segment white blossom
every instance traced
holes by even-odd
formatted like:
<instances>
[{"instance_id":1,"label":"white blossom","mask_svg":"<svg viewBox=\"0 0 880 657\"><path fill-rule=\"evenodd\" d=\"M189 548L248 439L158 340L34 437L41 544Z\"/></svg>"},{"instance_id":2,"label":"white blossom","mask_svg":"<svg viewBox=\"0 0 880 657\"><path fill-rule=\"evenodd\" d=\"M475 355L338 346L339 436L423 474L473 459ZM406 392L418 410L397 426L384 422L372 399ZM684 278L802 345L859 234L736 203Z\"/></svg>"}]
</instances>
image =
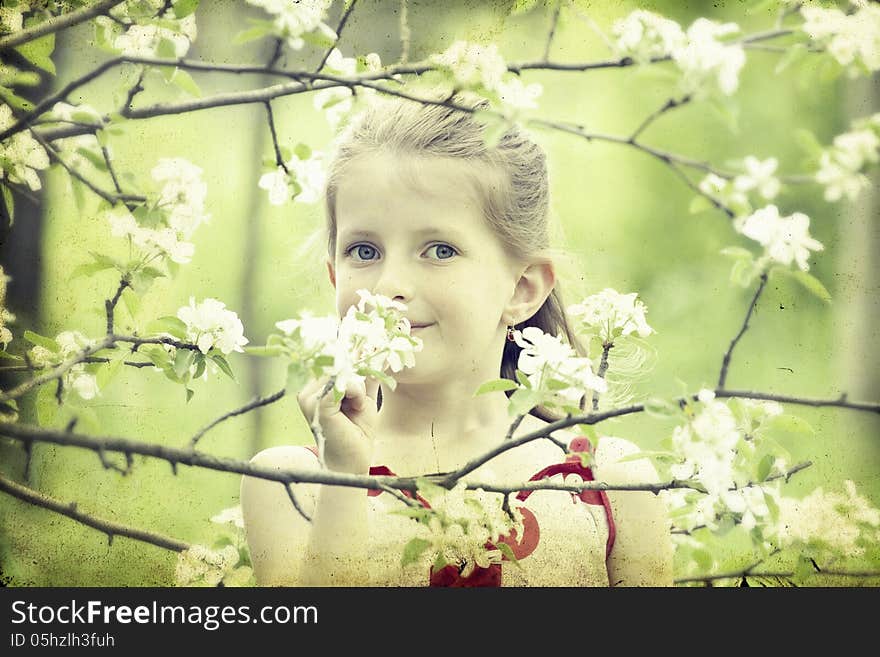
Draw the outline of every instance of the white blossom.
<instances>
[{"instance_id":1,"label":"white blossom","mask_svg":"<svg viewBox=\"0 0 880 657\"><path fill-rule=\"evenodd\" d=\"M155 229L141 227L131 213L124 205L120 204L107 211L106 215L111 226L111 234L116 237L124 237L130 239L133 246L148 254L158 252L168 257L174 262L181 264L189 263L194 253L194 244L181 240L177 232L169 227Z\"/></svg>"},{"instance_id":2,"label":"white blossom","mask_svg":"<svg viewBox=\"0 0 880 657\"><path fill-rule=\"evenodd\" d=\"M20 131L0 143L0 160L4 163L0 169L0 180L6 178L13 183L26 184L33 192L41 189L41 182L37 171L45 169L49 166L49 159L48 155L41 145L32 137L28 131ZM0 107L0 130L4 130L12 126L16 122L10 106L4 103Z\"/></svg>"},{"instance_id":3,"label":"white blossom","mask_svg":"<svg viewBox=\"0 0 880 657\"><path fill-rule=\"evenodd\" d=\"M742 191L736 188L733 182L714 173L709 173L699 184L699 190L706 195L711 197L723 205L736 211L743 210L749 208L747 195Z\"/></svg>"},{"instance_id":4,"label":"white blossom","mask_svg":"<svg viewBox=\"0 0 880 657\"><path fill-rule=\"evenodd\" d=\"M288 201L292 195L292 189L289 175L280 164L275 170L266 173L261 176L258 182L258 187L267 191L270 204L275 205L282 205Z\"/></svg>"},{"instance_id":5,"label":"white blossom","mask_svg":"<svg viewBox=\"0 0 880 657\"><path fill-rule=\"evenodd\" d=\"M204 212L208 186L202 181L202 169L183 158L161 158L151 172L153 179L162 185L159 195L159 206L168 213L170 227L181 233L184 238L189 238L199 225L208 221L211 216Z\"/></svg>"},{"instance_id":6,"label":"white blossom","mask_svg":"<svg viewBox=\"0 0 880 657\"><path fill-rule=\"evenodd\" d=\"M54 104L51 111L46 116L46 118L62 121L73 122L75 121L80 122L86 121L95 124L103 124L103 119L100 113L90 105L86 104L72 105L65 102L59 102Z\"/></svg>"},{"instance_id":7,"label":"white blossom","mask_svg":"<svg viewBox=\"0 0 880 657\"><path fill-rule=\"evenodd\" d=\"M544 333L539 327L525 327L522 331L516 330L513 333L514 340L522 349L519 355L517 366L520 371L526 375L533 389L552 392L551 397L564 404L577 405L581 399L588 391L607 392L607 382L593 373L590 359L577 357L572 347L562 341L560 337ZM561 388L549 387L552 380L566 385Z\"/></svg>"},{"instance_id":8,"label":"white blossom","mask_svg":"<svg viewBox=\"0 0 880 657\"><path fill-rule=\"evenodd\" d=\"M359 300L355 306L350 307L341 320L332 317L315 317L305 313L300 318L280 321L275 324L286 335L292 356L310 370L319 360L331 362L320 365L320 374L334 377L336 390L342 395L350 383L363 383L370 370L384 372L388 369L395 372L415 365L415 353L422 349L423 343L418 337L410 335L411 325L402 315L407 306L384 296L370 293L366 290L358 290Z\"/></svg>"},{"instance_id":9,"label":"white blossom","mask_svg":"<svg viewBox=\"0 0 880 657\"><path fill-rule=\"evenodd\" d=\"M740 28L734 23L719 24L704 18L699 18L687 29L687 43L672 50L672 57L683 74L680 84L682 91L689 95L701 96L715 86L725 95L732 95L737 89L739 72L745 63L745 51L741 45L723 43L717 38L738 32Z\"/></svg>"},{"instance_id":10,"label":"white blossom","mask_svg":"<svg viewBox=\"0 0 880 657\"><path fill-rule=\"evenodd\" d=\"M175 571L175 578L177 586L190 586L201 583L210 586L216 586L230 573L234 570L240 559L238 549L231 544L218 551L210 549L202 545L193 545L187 549L179 553Z\"/></svg>"},{"instance_id":11,"label":"white blossom","mask_svg":"<svg viewBox=\"0 0 880 657\"><path fill-rule=\"evenodd\" d=\"M273 17L273 24L276 35L286 40L289 47L296 50L301 49L306 44L301 35L317 31L333 41L337 39L336 33L324 22L327 10L332 4L332 0L247 0L248 4L262 8Z\"/></svg>"},{"instance_id":12,"label":"white blossom","mask_svg":"<svg viewBox=\"0 0 880 657\"><path fill-rule=\"evenodd\" d=\"M350 113L354 106L354 95L352 89L348 87L330 87L319 91L314 94L313 103L314 108L323 112L328 122L334 130L338 128L344 117ZM324 67L331 72L343 77L352 77L358 72L358 60L344 57L337 48L333 48ZM377 72L383 68L378 54L370 53L360 60L364 71L369 72ZM358 94L361 99L372 100L376 95L376 90L369 87L358 87Z\"/></svg>"},{"instance_id":13,"label":"white blossom","mask_svg":"<svg viewBox=\"0 0 880 657\"><path fill-rule=\"evenodd\" d=\"M243 335L243 325L235 312L226 309L225 304L213 298L204 299L201 303L197 304L192 296L188 306L181 307L177 313L177 317L186 324L186 340L196 344L202 353L206 354L214 347L224 354L228 354L234 351L243 352L243 346L249 342Z\"/></svg>"},{"instance_id":14,"label":"white blossom","mask_svg":"<svg viewBox=\"0 0 880 657\"><path fill-rule=\"evenodd\" d=\"M12 333L5 325L15 321L15 315L8 310L5 306L6 298L6 291L7 283L10 279L5 273L3 268L0 264L0 344L4 351L13 338Z\"/></svg>"},{"instance_id":15,"label":"white blossom","mask_svg":"<svg viewBox=\"0 0 880 657\"><path fill-rule=\"evenodd\" d=\"M35 346L29 352L29 358L35 366L44 368L55 367L80 355L84 350L94 343L79 331L64 331L55 336L55 341L58 346L58 350L54 352L42 346ZM72 390L84 400L90 400L99 394L96 376L85 371L86 363L77 363L68 369L61 379L65 397L68 390Z\"/></svg>"},{"instance_id":16,"label":"white blossom","mask_svg":"<svg viewBox=\"0 0 880 657\"><path fill-rule=\"evenodd\" d=\"M679 23L646 10L635 10L623 19L616 21L612 27L612 32L615 37L614 48L616 55L621 58L629 57L639 64L647 63L654 58L663 58L686 44L686 36Z\"/></svg>"},{"instance_id":17,"label":"white blossom","mask_svg":"<svg viewBox=\"0 0 880 657\"><path fill-rule=\"evenodd\" d=\"M240 529L244 529L243 511L240 505L235 506L224 509L214 516L210 518L211 522L219 524L231 524Z\"/></svg>"},{"instance_id":18,"label":"white blossom","mask_svg":"<svg viewBox=\"0 0 880 657\"><path fill-rule=\"evenodd\" d=\"M430 56L431 62L451 72L456 82L460 87L472 89L481 87L490 91L497 89L507 69L504 59L499 52L496 44L485 45L463 41L456 41L443 53Z\"/></svg>"},{"instance_id":19,"label":"white blossom","mask_svg":"<svg viewBox=\"0 0 880 657\"><path fill-rule=\"evenodd\" d=\"M836 8L829 9L812 6L805 6L800 9L805 23L800 27L812 40L825 47L831 56L846 69L849 76L854 77L863 71L873 72L880 69L880 8L875 4L865 4L852 14L848 15Z\"/></svg>"},{"instance_id":20,"label":"white blossom","mask_svg":"<svg viewBox=\"0 0 880 657\"><path fill-rule=\"evenodd\" d=\"M784 546L823 547L845 557L858 556L864 552L863 543L875 543L880 536L880 511L870 505L867 499L859 495L853 482L848 479L845 483L846 493L825 492L821 486L802 499L782 497L776 501L779 507L778 538Z\"/></svg>"},{"instance_id":21,"label":"white blossom","mask_svg":"<svg viewBox=\"0 0 880 657\"><path fill-rule=\"evenodd\" d=\"M197 29L194 14L177 21L163 20L163 25L151 24L135 24L128 27L125 32L117 36L113 42L113 48L128 57L156 57L162 41L171 42L174 52L174 57L181 58L186 55L197 34ZM170 24L174 25L174 30L166 26Z\"/></svg>"},{"instance_id":22,"label":"white blossom","mask_svg":"<svg viewBox=\"0 0 880 657\"><path fill-rule=\"evenodd\" d=\"M647 324L646 317L647 310L644 303L637 299L638 293L622 294L611 288L606 288L600 292L586 298L581 303L570 306L567 311L572 317L579 320L583 328L590 332L596 332L605 343L611 343L618 335L629 335L636 331L640 337L646 337L655 331Z\"/></svg>"},{"instance_id":23,"label":"white blossom","mask_svg":"<svg viewBox=\"0 0 880 657\"><path fill-rule=\"evenodd\" d=\"M767 256L783 265L790 265L794 260L802 271L809 271L808 259L811 251L823 250L823 245L809 235L809 216L798 212L786 217L781 217L776 205L769 205L745 217L740 217L735 220L734 225L737 231L763 245Z\"/></svg>"},{"instance_id":24,"label":"white blossom","mask_svg":"<svg viewBox=\"0 0 880 657\"><path fill-rule=\"evenodd\" d=\"M832 146L822 152L816 178L817 182L825 186L825 200L836 201L845 196L850 200L854 200L862 190L869 186L868 178L860 172L867 166L880 160L880 138L877 133L880 123L874 119L879 115L875 115L871 119L863 120L864 127L841 134L835 138Z\"/></svg>"},{"instance_id":25,"label":"white blossom","mask_svg":"<svg viewBox=\"0 0 880 657\"><path fill-rule=\"evenodd\" d=\"M19 31L23 28L22 6L18 5L14 6L4 6L0 7L0 34L6 34Z\"/></svg>"},{"instance_id":26,"label":"white blossom","mask_svg":"<svg viewBox=\"0 0 880 657\"><path fill-rule=\"evenodd\" d=\"M258 187L267 191L269 202L274 205L282 205L293 198L296 202L307 203L316 203L322 196L326 182L326 174L323 151L313 151L308 159L302 160L295 154L285 165L287 170L280 165L273 170L262 175L258 182Z\"/></svg>"},{"instance_id":27,"label":"white blossom","mask_svg":"<svg viewBox=\"0 0 880 657\"><path fill-rule=\"evenodd\" d=\"M543 87L538 83L532 83L525 86L518 76L511 76L509 79L501 81L498 85L497 89L501 103L515 110L530 109L534 109L538 107L536 100L543 93Z\"/></svg>"},{"instance_id":28,"label":"white blossom","mask_svg":"<svg viewBox=\"0 0 880 657\"><path fill-rule=\"evenodd\" d=\"M773 175L778 167L778 160L772 157L762 161L750 155L744 158L744 165L747 173L736 176L733 183L735 189L742 192L756 190L764 199L771 200L778 195L780 188L780 181Z\"/></svg>"}]
</instances>

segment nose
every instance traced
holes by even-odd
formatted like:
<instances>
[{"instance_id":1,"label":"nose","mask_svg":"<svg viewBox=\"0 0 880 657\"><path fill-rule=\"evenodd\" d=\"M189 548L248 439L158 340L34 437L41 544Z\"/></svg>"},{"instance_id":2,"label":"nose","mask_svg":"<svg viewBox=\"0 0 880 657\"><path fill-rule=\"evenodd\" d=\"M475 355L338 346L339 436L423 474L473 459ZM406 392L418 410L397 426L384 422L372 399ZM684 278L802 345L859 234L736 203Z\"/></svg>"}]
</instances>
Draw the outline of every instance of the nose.
<instances>
[{"instance_id":1,"label":"nose","mask_svg":"<svg viewBox=\"0 0 880 657\"><path fill-rule=\"evenodd\" d=\"M403 303L409 303L414 295L412 274L406 262L399 258L386 257L382 264L381 272L374 289L374 293L383 295Z\"/></svg>"}]
</instances>

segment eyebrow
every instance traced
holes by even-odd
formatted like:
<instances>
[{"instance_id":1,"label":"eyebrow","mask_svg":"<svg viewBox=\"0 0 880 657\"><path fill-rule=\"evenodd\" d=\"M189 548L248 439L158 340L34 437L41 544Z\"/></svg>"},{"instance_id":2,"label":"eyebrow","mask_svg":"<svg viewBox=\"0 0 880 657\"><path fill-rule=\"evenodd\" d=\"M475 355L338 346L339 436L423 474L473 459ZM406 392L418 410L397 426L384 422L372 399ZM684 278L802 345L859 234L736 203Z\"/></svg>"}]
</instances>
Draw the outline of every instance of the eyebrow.
<instances>
[{"instance_id":1,"label":"eyebrow","mask_svg":"<svg viewBox=\"0 0 880 657\"><path fill-rule=\"evenodd\" d=\"M412 232L417 238L438 237L442 237L456 241L463 241L463 238L459 232L454 229L444 228L429 227ZM373 231L365 230L346 230L341 233L340 237L340 241L346 241L359 238L370 239L376 238L379 235Z\"/></svg>"}]
</instances>

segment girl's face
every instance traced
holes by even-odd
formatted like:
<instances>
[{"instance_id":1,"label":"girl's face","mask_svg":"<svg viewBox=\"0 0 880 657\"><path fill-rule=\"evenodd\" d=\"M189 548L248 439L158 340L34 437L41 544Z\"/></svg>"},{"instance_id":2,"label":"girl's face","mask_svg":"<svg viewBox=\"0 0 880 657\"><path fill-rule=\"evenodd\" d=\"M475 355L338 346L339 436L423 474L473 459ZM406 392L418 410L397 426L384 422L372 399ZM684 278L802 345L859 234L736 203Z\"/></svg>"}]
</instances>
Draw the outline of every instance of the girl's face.
<instances>
[{"instance_id":1,"label":"girl's face","mask_svg":"<svg viewBox=\"0 0 880 657\"><path fill-rule=\"evenodd\" d=\"M451 159L435 157L412 159L381 153L359 157L348 164L336 194L337 235L333 271L339 316L358 301L356 290L363 288L405 303L414 334L422 339L425 348L416 355L416 366L395 376L402 382L418 383L472 374L485 379L498 377L501 349L509 320L504 311L513 296L519 271L484 218L481 204L463 165Z\"/></svg>"}]
</instances>

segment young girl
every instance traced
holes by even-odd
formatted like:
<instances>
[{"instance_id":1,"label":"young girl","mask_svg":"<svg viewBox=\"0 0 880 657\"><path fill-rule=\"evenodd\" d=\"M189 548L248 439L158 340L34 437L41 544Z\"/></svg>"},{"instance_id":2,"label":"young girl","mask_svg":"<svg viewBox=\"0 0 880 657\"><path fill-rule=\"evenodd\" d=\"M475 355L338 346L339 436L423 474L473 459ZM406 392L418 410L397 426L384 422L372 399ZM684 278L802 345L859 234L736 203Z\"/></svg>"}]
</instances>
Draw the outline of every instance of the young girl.
<instances>
[{"instance_id":1,"label":"young girl","mask_svg":"<svg viewBox=\"0 0 880 657\"><path fill-rule=\"evenodd\" d=\"M306 419L317 411L325 441L324 467L338 472L410 476L454 471L503 440L512 422L503 393L473 395L482 383L502 376L513 379L520 349L511 332L531 325L576 344L555 285L554 265L547 254L548 181L543 150L518 131L510 129L493 148L485 145L482 126L467 112L407 101L387 101L368 110L347 133L331 167L326 196L329 240L328 270L340 316L359 300L356 291L363 288L406 304L413 334L424 342L414 367L394 375L399 385L392 391L368 379L365 386L350 386L340 404L320 394L327 380L314 381L297 396ZM264 585L423 586L544 586L671 585L671 551L665 507L657 496L644 492L572 493L546 490L519 494L523 507L523 535L513 542L519 567L508 561L486 567L460 562L435 571L428 553L418 565L401 566L402 549L413 535L414 521L387 512L404 506L394 495L356 488L298 484L292 490L311 523L298 514L283 486L263 480L243 478L241 501L257 583ZM657 481L656 471L646 459L617 461L639 449L623 439L604 437L599 441L592 472L549 440L534 440L503 453L468 475L466 479L511 483L567 474L614 483ZM267 449L253 458L255 463L280 469L312 469L321 467L312 448L290 446ZM554 417L537 407L519 425L515 437L542 428ZM554 436L582 452L588 444L575 434L557 431Z\"/></svg>"}]
</instances>

